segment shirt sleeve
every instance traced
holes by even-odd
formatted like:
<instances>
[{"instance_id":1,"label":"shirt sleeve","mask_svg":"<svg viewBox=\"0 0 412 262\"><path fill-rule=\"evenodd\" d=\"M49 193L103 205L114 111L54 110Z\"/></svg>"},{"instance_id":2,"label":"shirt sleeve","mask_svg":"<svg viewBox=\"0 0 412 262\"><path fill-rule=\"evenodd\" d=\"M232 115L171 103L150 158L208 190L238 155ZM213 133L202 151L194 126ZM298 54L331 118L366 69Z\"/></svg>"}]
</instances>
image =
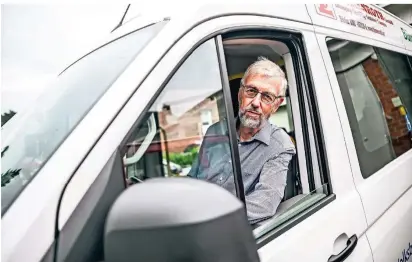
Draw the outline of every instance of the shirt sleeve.
<instances>
[{"instance_id":1,"label":"shirt sleeve","mask_svg":"<svg viewBox=\"0 0 412 262\"><path fill-rule=\"evenodd\" d=\"M292 157L295 153L295 149L293 147L284 151L276 157L266 162L262 169L259 180L256 185L254 190L246 196L247 215L249 222L253 224L270 217L274 216L275 212L283 197L286 184L289 163Z\"/></svg>"}]
</instances>

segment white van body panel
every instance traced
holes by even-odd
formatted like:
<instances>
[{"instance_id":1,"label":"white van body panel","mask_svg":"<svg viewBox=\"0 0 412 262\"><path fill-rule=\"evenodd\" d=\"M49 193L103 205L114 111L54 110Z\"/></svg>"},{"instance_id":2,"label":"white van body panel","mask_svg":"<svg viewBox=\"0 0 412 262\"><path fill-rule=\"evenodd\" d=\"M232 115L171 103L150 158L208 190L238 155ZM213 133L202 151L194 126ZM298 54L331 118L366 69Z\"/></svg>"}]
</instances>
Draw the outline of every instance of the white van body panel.
<instances>
[{"instance_id":1,"label":"white van body panel","mask_svg":"<svg viewBox=\"0 0 412 262\"><path fill-rule=\"evenodd\" d=\"M350 237L354 234L358 234L358 243L354 250L345 261L358 262L373 262L373 258L365 232L357 231L352 231L366 227L363 214L356 217L348 214L357 214L362 207L357 193L353 191L340 197L314 214L283 234L259 249L258 251L262 262L275 262L279 261L283 262L294 261L327 261L332 254L337 254L342 251L346 244L346 239ZM333 241L345 231L345 241Z\"/></svg>"},{"instance_id":2,"label":"white van body panel","mask_svg":"<svg viewBox=\"0 0 412 262\"><path fill-rule=\"evenodd\" d=\"M375 223L368 228L367 235L372 249L375 262L396 261L407 261L407 258L411 259L412 253L412 204L412 190L411 188L406 192L400 196L398 200L393 204L389 208Z\"/></svg>"},{"instance_id":3,"label":"white van body panel","mask_svg":"<svg viewBox=\"0 0 412 262\"><path fill-rule=\"evenodd\" d=\"M39 261L54 241L55 227L62 229L66 222L117 146L176 64L196 43L218 30L236 26L251 25L302 32L317 98L322 125L333 191L336 195L336 199L258 250L262 261L291 261L303 259L307 261L327 261L330 255L338 253L342 244L334 241L342 234L358 236L358 244L354 251L345 261L385 262L402 258L402 248L407 249L412 239L412 150L406 153L367 179L361 176L353 140L339 88L325 43L325 37L332 36L376 46L407 54L412 56L412 43L405 38L401 30L386 31L387 37L343 24L318 14L319 5L240 4L209 5L194 12L185 12L183 16L175 16L137 57L96 104L63 143L2 217L2 261ZM114 32L106 41L110 41L159 19L134 19ZM411 35L412 28L382 9L372 5L394 23L393 27L402 27ZM73 177L64 193L60 208L60 216L56 219L60 195L66 183L74 173ZM336 16L346 11L333 7Z\"/></svg>"}]
</instances>

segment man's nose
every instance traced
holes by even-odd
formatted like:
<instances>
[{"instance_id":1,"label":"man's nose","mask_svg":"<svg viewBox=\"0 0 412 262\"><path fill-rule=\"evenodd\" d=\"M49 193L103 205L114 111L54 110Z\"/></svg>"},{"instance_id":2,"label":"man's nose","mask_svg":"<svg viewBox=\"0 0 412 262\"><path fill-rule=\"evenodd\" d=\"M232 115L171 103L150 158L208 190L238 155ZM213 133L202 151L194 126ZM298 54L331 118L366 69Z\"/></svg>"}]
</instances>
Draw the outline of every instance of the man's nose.
<instances>
[{"instance_id":1,"label":"man's nose","mask_svg":"<svg viewBox=\"0 0 412 262\"><path fill-rule=\"evenodd\" d=\"M260 107L261 99L261 94L259 93L253 98L252 102L252 106L256 108L259 108Z\"/></svg>"}]
</instances>

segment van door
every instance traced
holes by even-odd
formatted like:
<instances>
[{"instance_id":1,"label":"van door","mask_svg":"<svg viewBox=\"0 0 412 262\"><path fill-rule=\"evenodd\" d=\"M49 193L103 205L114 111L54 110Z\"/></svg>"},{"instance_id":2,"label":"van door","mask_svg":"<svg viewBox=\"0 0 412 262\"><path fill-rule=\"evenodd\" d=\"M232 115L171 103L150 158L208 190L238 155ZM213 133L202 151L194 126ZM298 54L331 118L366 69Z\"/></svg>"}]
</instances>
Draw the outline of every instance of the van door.
<instances>
[{"instance_id":1,"label":"van door","mask_svg":"<svg viewBox=\"0 0 412 262\"><path fill-rule=\"evenodd\" d=\"M231 102L228 72L231 68L229 64L230 49L235 41L235 46L242 48L258 43L261 54L281 58L288 78L291 110L285 110L285 116L293 122L298 158L298 166L295 175L300 178L302 185L295 196L282 202L275 217L253 227L261 261L359 261L372 262L371 252L365 233L367 226L360 198L355 189L340 123L330 86L317 44L312 26L298 22L262 16L257 11L255 15L235 15L188 21L171 20L164 32L156 40L167 44L169 34L182 35L168 50L115 118L74 175L64 192L60 205L61 213L70 213L73 206L71 199L87 200L88 196L75 189L86 181L98 181L100 175L95 166L104 166L117 151L121 152L127 179L146 171L137 165L127 170L126 159L132 159L139 150L140 144L129 153L128 149L136 140L141 126L145 126L152 111L159 116L157 123L165 129L168 136L160 135L162 154L166 151L181 154L185 147L175 141L191 144L195 141L186 141L202 134L202 120L194 112L212 109L212 123L224 117L228 118L228 129L233 131L235 121ZM230 148L234 179L239 189L242 180L238 149L232 133L216 140L219 146ZM76 211L77 216L60 219L58 227L62 237L72 228L83 229L74 225L88 221L87 213ZM78 238L60 242L59 248L76 253L72 246L85 239ZM268 10L269 6L255 6L256 10ZM244 192L238 191L238 198L245 199ZM251 13L250 6L245 6L243 12ZM293 119L286 115L286 111L293 112ZM141 174L138 181L151 174ZM95 197L94 201L103 201L101 197ZM160 169L151 171L167 174ZM193 118L200 123L190 124ZM253 59L257 58L258 53L253 53ZM180 121L182 116L188 121ZM146 141L144 136L138 141ZM87 236L80 232L77 236ZM155 141L148 138L148 143Z\"/></svg>"},{"instance_id":2,"label":"van door","mask_svg":"<svg viewBox=\"0 0 412 262\"><path fill-rule=\"evenodd\" d=\"M410 123L411 119L412 99L411 91L412 81L412 72L404 49L368 38L335 30L317 27L318 39L328 71L344 134L354 180L362 200L368 224L367 235L373 254L375 262L398 261L408 261L412 253L412 178L411 174L412 166L412 142Z\"/></svg>"},{"instance_id":3,"label":"van door","mask_svg":"<svg viewBox=\"0 0 412 262\"><path fill-rule=\"evenodd\" d=\"M296 142L299 172L302 183L301 194L283 202L280 207L286 206L284 211L279 213L276 217L254 229L262 261L291 261L303 259L309 261L372 261L372 254L365 234L367 226L361 201L352 178L348 156L344 145L344 139L329 83L317 43L312 27L286 20L261 18L255 22L251 16L250 22L243 17L238 22L237 33L223 34L223 45L236 38L238 49L241 44L240 38L247 38L246 44L251 45L250 37L255 40L260 38L278 40L283 39L288 49L283 52L282 57L288 80ZM265 23L265 30L270 31L261 34L245 29L242 33L239 27L247 22L258 29L261 23ZM230 53L225 53L228 71L230 69ZM294 36L290 39L283 38L285 31ZM289 203L300 196L304 197L289 206ZM299 246L295 243L305 243Z\"/></svg>"}]
</instances>

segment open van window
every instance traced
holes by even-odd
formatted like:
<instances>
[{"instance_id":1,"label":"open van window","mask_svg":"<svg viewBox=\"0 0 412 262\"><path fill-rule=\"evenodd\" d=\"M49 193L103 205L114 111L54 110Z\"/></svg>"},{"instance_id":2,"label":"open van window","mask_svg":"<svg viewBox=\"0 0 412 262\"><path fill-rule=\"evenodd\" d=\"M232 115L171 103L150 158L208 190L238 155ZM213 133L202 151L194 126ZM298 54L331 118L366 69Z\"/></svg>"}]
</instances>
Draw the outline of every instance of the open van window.
<instances>
[{"instance_id":1,"label":"open van window","mask_svg":"<svg viewBox=\"0 0 412 262\"><path fill-rule=\"evenodd\" d=\"M306 133L313 132L313 122L303 126L302 112L307 106L299 101L305 95L299 92L304 88L302 82L297 81L300 68L297 64L296 49L289 41L281 38L281 33L274 31L259 34L251 30L246 32L228 33L223 43L229 78L230 90L235 114L236 116L239 107L237 98L243 73L259 56L264 56L277 64L284 72L288 82L288 88L285 95L285 99L276 111L268 119L270 123L284 130L293 142L297 152L292 158L288 166L288 171L286 177L286 185L279 204L274 215L253 225L255 238L259 239L277 230L281 224L290 221L299 214L305 211L312 205L326 198L331 192L327 181L319 170L319 163L315 153L308 155L310 144L315 149L317 140L308 138L306 146L303 141ZM307 165L311 161L311 168ZM307 137L314 137L314 134Z\"/></svg>"},{"instance_id":2,"label":"open van window","mask_svg":"<svg viewBox=\"0 0 412 262\"><path fill-rule=\"evenodd\" d=\"M79 60L64 71L46 91L33 105L27 112L18 113L4 128L2 134L3 145L2 152L2 191L2 215L22 190L37 173L87 113L147 44L163 27L167 21L147 26L115 40L97 49Z\"/></svg>"}]
</instances>

